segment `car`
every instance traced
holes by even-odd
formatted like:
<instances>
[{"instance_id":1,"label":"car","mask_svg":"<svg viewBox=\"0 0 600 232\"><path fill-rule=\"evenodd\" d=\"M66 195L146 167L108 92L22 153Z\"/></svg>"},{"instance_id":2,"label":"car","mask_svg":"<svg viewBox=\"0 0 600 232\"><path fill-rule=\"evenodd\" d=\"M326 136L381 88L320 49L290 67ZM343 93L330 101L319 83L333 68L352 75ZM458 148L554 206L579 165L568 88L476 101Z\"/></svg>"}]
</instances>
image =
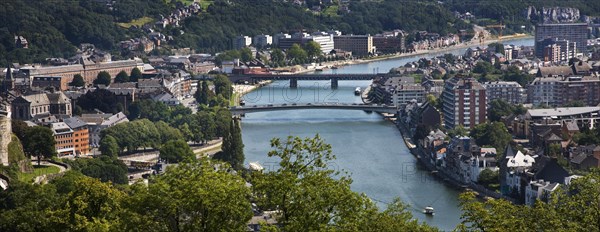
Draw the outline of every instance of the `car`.
<instances>
[{"instance_id":1,"label":"car","mask_svg":"<svg viewBox=\"0 0 600 232\"><path fill-rule=\"evenodd\" d=\"M293 107L294 106L298 105L296 103L292 103Z\"/></svg>"},{"instance_id":2,"label":"car","mask_svg":"<svg viewBox=\"0 0 600 232\"><path fill-rule=\"evenodd\" d=\"M285 103L283 104L281 105L283 106L287 106L287 104Z\"/></svg>"},{"instance_id":3,"label":"car","mask_svg":"<svg viewBox=\"0 0 600 232\"><path fill-rule=\"evenodd\" d=\"M272 104L268 104L269 107L272 107L274 105Z\"/></svg>"},{"instance_id":4,"label":"car","mask_svg":"<svg viewBox=\"0 0 600 232\"><path fill-rule=\"evenodd\" d=\"M253 107L257 107L257 105L253 105Z\"/></svg>"},{"instance_id":5,"label":"car","mask_svg":"<svg viewBox=\"0 0 600 232\"><path fill-rule=\"evenodd\" d=\"M311 103L307 103L307 105L313 105Z\"/></svg>"},{"instance_id":6,"label":"car","mask_svg":"<svg viewBox=\"0 0 600 232\"><path fill-rule=\"evenodd\" d=\"M357 103L353 103L352 105L357 105Z\"/></svg>"}]
</instances>

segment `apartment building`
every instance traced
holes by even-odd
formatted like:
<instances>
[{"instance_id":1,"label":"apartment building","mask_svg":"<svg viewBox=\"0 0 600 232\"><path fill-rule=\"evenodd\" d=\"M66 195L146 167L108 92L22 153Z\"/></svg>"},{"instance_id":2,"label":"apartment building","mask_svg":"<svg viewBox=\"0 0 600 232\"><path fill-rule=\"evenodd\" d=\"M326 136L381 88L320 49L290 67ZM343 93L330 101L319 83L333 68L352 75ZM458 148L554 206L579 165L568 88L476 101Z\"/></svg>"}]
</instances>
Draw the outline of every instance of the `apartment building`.
<instances>
[{"instance_id":1,"label":"apartment building","mask_svg":"<svg viewBox=\"0 0 600 232\"><path fill-rule=\"evenodd\" d=\"M482 84L485 86L488 103L494 100L499 99L511 104L521 104L525 102L526 98L526 92L524 88L516 82L504 81L497 81L493 82L486 82Z\"/></svg>"},{"instance_id":2,"label":"apartment building","mask_svg":"<svg viewBox=\"0 0 600 232\"><path fill-rule=\"evenodd\" d=\"M536 26L535 33L535 46L536 56L539 58L543 58L543 52L545 45L543 42L546 39L550 38L554 38L562 40L566 40L570 42L575 43L577 52L587 53L587 47L588 23L561 23L559 24L540 24Z\"/></svg>"},{"instance_id":3,"label":"apartment building","mask_svg":"<svg viewBox=\"0 0 600 232\"><path fill-rule=\"evenodd\" d=\"M478 82L473 78L454 77L446 81L442 95L443 107L443 115L445 126L446 128L451 129L459 125L461 125L467 128L472 128L477 125L486 121L487 100L485 87Z\"/></svg>"},{"instance_id":4,"label":"apartment building","mask_svg":"<svg viewBox=\"0 0 600 232\"><path fill-rule=\"evenodd\" d=\"M528 102L536 106L542 105L553 106L560 106L574 102L580 102L589 106L594 106L600 104L600 80L598 77L588 76L557 76L553 77L537 77L527 88Z\"/></svg>"}]
</instances>

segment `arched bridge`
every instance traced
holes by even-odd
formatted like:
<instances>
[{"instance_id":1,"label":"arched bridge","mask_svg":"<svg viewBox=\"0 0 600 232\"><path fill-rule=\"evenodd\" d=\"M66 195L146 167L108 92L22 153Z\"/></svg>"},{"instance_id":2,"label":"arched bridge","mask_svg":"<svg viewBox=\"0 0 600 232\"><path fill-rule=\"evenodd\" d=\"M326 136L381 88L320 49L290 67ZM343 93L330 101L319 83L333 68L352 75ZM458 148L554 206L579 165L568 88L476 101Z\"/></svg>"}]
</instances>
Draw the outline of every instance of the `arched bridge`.
<instances>
[{"instance_id":1,"label":"arched bridge","mask_svg":"<svg viewBox=\"0 0 600 232\"><path fill-rule=\"evenodd\" d=\"M298 80L331 80L331 87L336 89L338 85L338 81L347 80L371 80L377 77L385 76L389 74L384 73L370 74L367 73L363 74L280 74L274 73L272 74L250 74L230 75L229 77L232 82L246 81L253 82L267 80L290 80L290 88L297 88L298 84L297 83Z\"/></svg>"},{"instance_id":2,"label":"arched bridge","mask_svg":"<svg viewBox=\"0 0 600 232\"><path fill-rule=\"evenodd\" d=\"M308 103L292 103L290 104L280 104L258 105L235 106L229 108L233 115L238 115L250 113L269 111L289 110L308 109L327 109L350 110L360 110L384 113L396 114L398 110L396 106L384 105L376 105L356 104L334 103L322 103L318 104Z\"/></svg>"}]
</instances>

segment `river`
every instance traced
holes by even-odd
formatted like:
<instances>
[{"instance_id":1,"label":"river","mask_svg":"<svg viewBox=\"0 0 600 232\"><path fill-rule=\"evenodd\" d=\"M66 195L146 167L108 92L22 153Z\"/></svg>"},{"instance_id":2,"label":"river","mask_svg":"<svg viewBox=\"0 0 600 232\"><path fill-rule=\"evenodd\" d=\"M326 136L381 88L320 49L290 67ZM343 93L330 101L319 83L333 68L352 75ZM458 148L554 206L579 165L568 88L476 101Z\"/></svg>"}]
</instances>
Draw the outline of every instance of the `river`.
<instances>
[{"instance_id":1,"label":"river","mask_svg":"<svg viewBox=\"0 0 600 232\"><path fill-rule=\"evenodd\" d=\"M242 135L245 146L246 163L259 161L267 170L276 168L278 160L267 156L270 139L276 137L284 138L288 136L313 137L318 132L327 143L332 144L332 150L338 159L329 164L330 168L349 172L354 181L351 186L354 191L365 193L382 208L396 197L409 204L411 213L420 221L446 231L454 229L460 222L461 211L458 205L458 191L433 178L428 172L420 168L404 143L400 133L393 124L375 113L369 114L363 111L333 110L295 110L291 111L278 111L247 114L242 120ZM271 84L256 90L244 96L247 106L264 104L301 103L361 103L360 97L354 95L355 87L367 88L371 81L339 81L339 89L331 90L329 81L298 81L299 89L289 89L289 81L276 81ZM422 58L429 58L446 53L458 55L464 54L467 49L456 49L440 53L391 59L340 67L336 70L327 70L323 73L365 73L386 72L391 69ZM533 45L533 38L508 41L504 42L516 45ZM421 211L430 204L437 211L435 216L424 215Z\"/></svg>"}]
</instances>

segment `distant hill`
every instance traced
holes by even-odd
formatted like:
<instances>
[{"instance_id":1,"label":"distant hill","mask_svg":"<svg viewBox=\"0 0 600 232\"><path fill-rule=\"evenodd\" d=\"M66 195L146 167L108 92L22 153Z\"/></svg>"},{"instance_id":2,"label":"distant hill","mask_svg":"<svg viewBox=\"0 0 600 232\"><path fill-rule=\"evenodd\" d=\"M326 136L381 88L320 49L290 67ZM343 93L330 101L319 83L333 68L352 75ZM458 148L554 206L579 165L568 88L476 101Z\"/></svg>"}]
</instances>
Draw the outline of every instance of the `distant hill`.
<instances>
[{"instance_id":1,"label":"distant hill","mask_svg":"<svg viewBox=\"0 0 600 232\"><path fill-rule=\"evenodd\" d=\"M17 62L24 63L39 62L48 57L69 57L75 53L75 47L82 43L91 43L102 49L109 50L113 49L117 41L127 38L129 32L118 26L116 22L128 22L146 16L157 17L161 14L168 14L172 7L168 5L162 0L120 0L111 5L111 1L96 0L68 1L42 0L38 1L5 0L0 2L0 54L4 54L0 59L0 65L5 66L7 62ZM16 48L14 39L16 35L24 37L28 41L29 49Z\"/></svg>"}]
</instances>

